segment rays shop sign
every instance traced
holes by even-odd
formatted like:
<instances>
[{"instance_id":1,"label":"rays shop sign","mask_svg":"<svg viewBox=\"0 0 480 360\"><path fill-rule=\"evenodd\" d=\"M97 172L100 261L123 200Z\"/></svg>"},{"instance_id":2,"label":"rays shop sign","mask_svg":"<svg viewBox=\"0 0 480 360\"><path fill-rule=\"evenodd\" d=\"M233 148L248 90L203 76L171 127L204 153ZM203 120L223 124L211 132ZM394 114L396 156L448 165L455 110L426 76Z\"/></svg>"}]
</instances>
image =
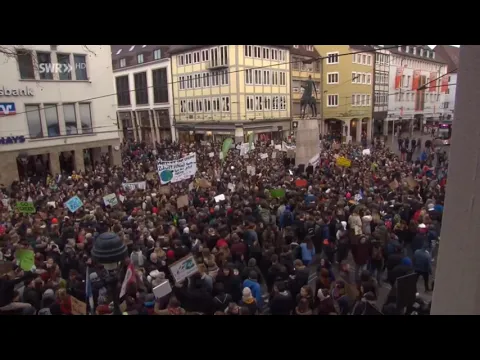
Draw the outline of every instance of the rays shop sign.
<instances>
[{"instance_id":1,"label":"rays shop sign","mask_svg":"<svg viewBox=\"0 0 480 360\"><path fill-rule=\"evenodd\" d=\"M0 145L18 144L25 143L26 140L24 136L9 136L7 137L0 137Z\"/></svg>"}]
</instances>

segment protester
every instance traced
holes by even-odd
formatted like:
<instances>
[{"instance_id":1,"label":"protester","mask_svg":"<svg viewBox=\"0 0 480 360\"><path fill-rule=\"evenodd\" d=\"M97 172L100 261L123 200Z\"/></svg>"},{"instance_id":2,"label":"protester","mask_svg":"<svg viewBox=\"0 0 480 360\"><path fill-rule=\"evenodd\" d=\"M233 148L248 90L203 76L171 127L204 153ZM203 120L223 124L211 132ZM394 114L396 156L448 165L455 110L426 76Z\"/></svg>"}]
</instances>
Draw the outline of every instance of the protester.
<instances>
[{"instance_id":1,"label":"protester","mask_svg":"<svg viewBox=\"0 0 480 360\"><path fill-rule=\"evenodd\" d=\"M393 285L398 277L414 271L425 279L425 291L430 290L431 260L430 250L439 239L447 172L447 161L441 158L437 167L432 167L432 158L400 158L384 146L372 146L368 155L363 155L363 146L340 145L331 137L324 137L319 159L303 175L288 157L295 147L279 141L235 144L225 150L220 143L171 144L157 143L155 147L142 143L125 143L122 147L122 167L110 167L106 155L82 172L55 174L18 181L0 189L4 198L0 204L0 258L13 265L0 278L0 314L15 312L20 314L69 315L79 310L72 302L86 304L87 314L170 315L196 314L259 315L317 315L364 313L366 304L378 298L378 287L385 278ZM124 291L118 302L113 294L111 273L91 255L97 237L105 232L113 232L123 241L128 250L118 274L118 288L124 283ZM196 173L172 183L176 173L164 178L158 172L158 162L178 160L196 154ZM185 279L177 281L170 267L192 255L197 269ZM153 290L167 281L171 284L172 292L158 299ZM34 212L18 211L17 202L31 202ZM65 203L77 195L82 205L73 211ZM402 154L410 146L410 141L398 139ZM338 166L339 157L348 158L350 166ZM124 281L128 268L134 274ZM419 144L412 141L411 152ZM356 267L350 270L351 258Z\"/></svg>"}]
</instances>

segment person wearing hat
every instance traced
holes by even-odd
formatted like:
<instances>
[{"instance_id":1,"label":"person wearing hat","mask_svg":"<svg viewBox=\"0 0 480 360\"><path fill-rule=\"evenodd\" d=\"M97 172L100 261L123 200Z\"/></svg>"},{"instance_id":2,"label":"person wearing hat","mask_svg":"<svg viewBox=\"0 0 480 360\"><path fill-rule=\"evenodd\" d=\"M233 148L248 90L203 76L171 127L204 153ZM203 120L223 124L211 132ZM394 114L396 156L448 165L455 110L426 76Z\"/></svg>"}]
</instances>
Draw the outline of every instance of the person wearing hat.
<instances>
[{"instance_id":1,"label":"person wearing hat","mask_svg":"<svg viewBox=\"0 0 480 360\"><path fill-rule=\"evenodd\" d=\"M240 307L246 307L248 310L248 314L250 315L254 315L258 314L258 310L259 310L256 300L252 295L252 292L250 288L246 287L245 287L242 292L242 299L240 303L239 304Z\"/></svg>"},{"instance_id":2,"label":"person wearing hat","mask_svg":"<svg viewBox=\"0 0 480 360\"><path fill-rule=\"evenodd\" d=\"M427 250L429 244L424 244L422 248L415 251L413 257L413 261L415 272L417 275L417 277L422 277L424 281L424 286L425 292L431 291L429 282L429 278L432 273L432 258L431 254Z\"/></svg>"}]
</instances>

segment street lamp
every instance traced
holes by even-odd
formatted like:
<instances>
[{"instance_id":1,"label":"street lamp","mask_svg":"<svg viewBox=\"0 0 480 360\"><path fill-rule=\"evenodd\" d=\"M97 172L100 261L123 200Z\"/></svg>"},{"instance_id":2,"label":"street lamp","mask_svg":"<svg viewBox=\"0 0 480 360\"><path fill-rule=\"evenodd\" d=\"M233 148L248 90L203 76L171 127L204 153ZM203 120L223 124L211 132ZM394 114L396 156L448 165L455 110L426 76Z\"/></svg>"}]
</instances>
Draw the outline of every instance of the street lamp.
<instances>
[{"instance_id":1,"label":"street lamp","mask_svg":"<svg viewBox=\"0 0 480 360\"><path fill-rule=\"evenodd\" d=\"M119 278L118 270L127 253L127 248L126 246L117 234L110 232L106 232L101 234L96 238L92 252L94 260L103 265L108 272L108 276L105 281L114 305L113 315L122 315L119 304L119 295L117 291Z\"/></svg>"}]
</instances>

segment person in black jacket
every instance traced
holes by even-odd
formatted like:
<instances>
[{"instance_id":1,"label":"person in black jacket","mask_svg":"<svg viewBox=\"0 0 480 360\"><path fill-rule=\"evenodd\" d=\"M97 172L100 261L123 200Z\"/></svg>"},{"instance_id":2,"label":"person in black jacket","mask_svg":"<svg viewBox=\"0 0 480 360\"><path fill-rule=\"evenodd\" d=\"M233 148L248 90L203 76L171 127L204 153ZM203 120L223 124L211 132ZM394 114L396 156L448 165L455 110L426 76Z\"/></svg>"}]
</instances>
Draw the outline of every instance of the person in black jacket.
<instances>
[{"instance_id":1,"label":"person in black jacket","mask_svg":"<svg viewBox=\"0 0 480 360\"><path fill-rule=\"evenodd\" d=\"M284 281L288 279L288 273L286 267L280 263L279 263L278 259L278 255L274 254L271 257L271 262L272 264L268 270L266 282L267 282L268 291L271 292L273 287L274 283L278 280Z\"/></svg>"},{"instance_id":2,"label":"person in black jacket","mask_svg":"<svg viewBox=\"0 0 480 360\"><path fill-rule=\"evenodd\" d=\"M295 305L292 295L286 288L285 282L279 281L275 283L272 296L269 303L270 311L272 315L290 315Z\"/></svg>"},{"instance_id":3,"label":"person in black jacket","mask_svg":"<svg viewBox=\"0 0 480 360\"><path fill-rule=\"evenodd\" d=\"M233 301L231 295L225 292L225 289L223 283L220 283L216 282L214 288L214 293L216 294L214 298L213 299L213 304L215 312L220 311L224 312L228 307L229 303Z\"/></svg>"},{"instance_id":4,"label":"person in black jacket","mask_svg":"<svg viewBox=\"0 0 480 360\"><path fill-rule=\"evenodd\" d=\"M180 283L176 283L174 290L174 294L186 311L197 312L207 315L213 315L215 309L212 295L202 286L201 275L197 273L190 278L193 286L191 287L186 286L186 280Z\"/></svg>"},{"instance_id":5,"label":"person in black jacket","mask_svg":"<svg viewBox=\"0 0 480 360\"><path fill-rule=\"evenodd\" d=\"M28 272L19 278L11 279L6 275L0 277L0 314L12 311L24 311L24 309L31 309L32 307L29 303L19 302L12 303L16 294L14 289L16 285L27 281L31 282L38 275Z\"/></svg>"},{"instance_id":6,"label":"person in black jacket","mask_svg":"<svg viewBox=\"0 0 480 360\"><path fill-rule=\"evenodd\" d=\"M294 263L295 271L294 275L290 278L290 291L293 298L296 298L300 291L302 287L308 284L308 281L310 272L308 268L304 266L302 261L297 259Z\"/></svg>"}]
</instances>

